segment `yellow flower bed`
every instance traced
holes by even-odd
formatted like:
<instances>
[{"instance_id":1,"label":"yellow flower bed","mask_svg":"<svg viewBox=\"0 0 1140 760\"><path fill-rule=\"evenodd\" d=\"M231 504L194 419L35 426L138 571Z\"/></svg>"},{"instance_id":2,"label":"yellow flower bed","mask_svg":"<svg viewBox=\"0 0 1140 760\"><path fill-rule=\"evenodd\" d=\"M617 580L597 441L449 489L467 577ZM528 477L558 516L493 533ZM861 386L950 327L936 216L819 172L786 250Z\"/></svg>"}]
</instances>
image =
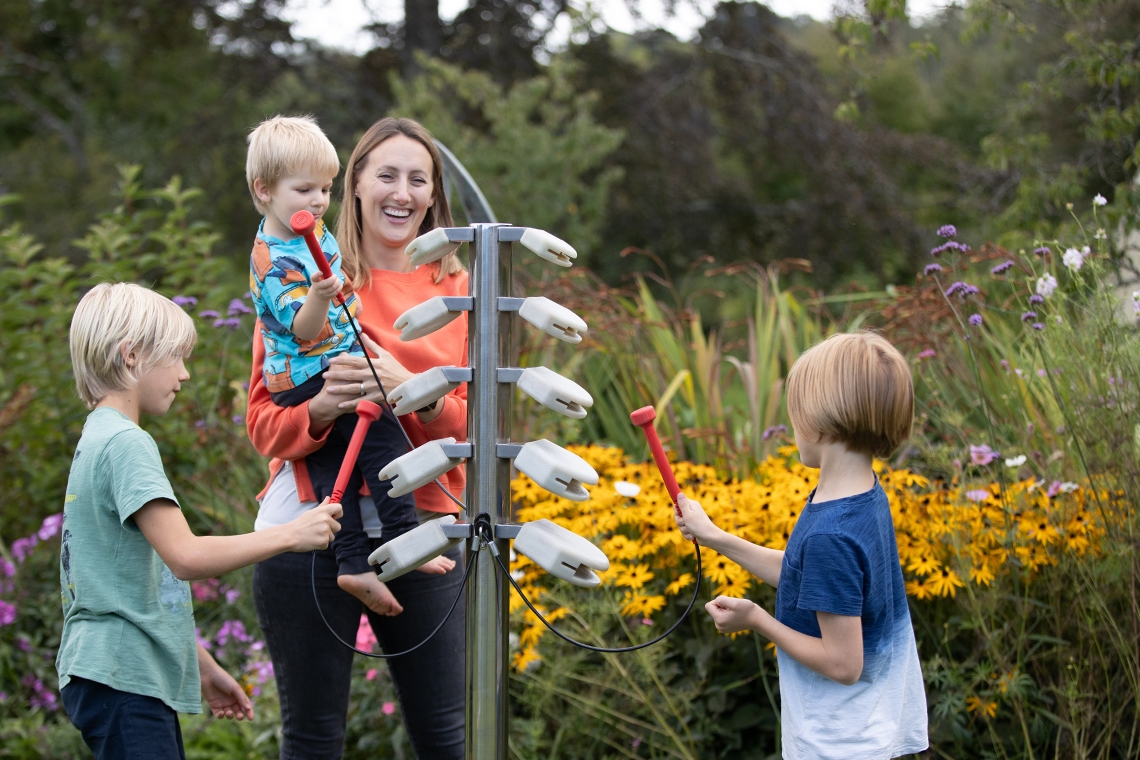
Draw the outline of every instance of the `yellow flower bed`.
<instances>
[{"instance_id":1,"label":"yellow flower bed","mask_svg":"<svg viewBox=\"0 0 1140 760\"><path fill-rule=\"evenodd\" d=\"M1063 553L1083 554L1095 550L1102 531L1085 504L1085 489L1050 499L1029 481L1006 486L1004 500L996 484L980 502L967 499L964 487L943 488L908 470L892 470L880 461L874 466L890 501L908 594L918 599L952 596L968 581L989 586L996 576L1020 565L1030 575L1043 565L1055 564ZM598 543L611 562L609 570L601 574L604 583L624 590L624 616L648 617L665 607L667 597L690 592L695 578L694 546L682 537L673 520L672 504L653 462L629 464L620 448L569 447L593 466L601 478L587 502L575 503L553 496L522 474L512 484L515 522L548 519ZM818 471L802 466L794 457L795 447L785 447L759 467L754 480L722 482L712 467L679 461L673 468L685 495L700 502L718 526L753 543L783 550L810 491L815 487ZM702 547L703 572L715 595L744 596L759 580L717 552ZM547 574L520 554L511 566L523 589L549 619L562 617L568 611L541 606ZM535 645L546 629L529 610L524 609L524 626L514 664L521 668L537 656ZM641 490L636 497L622 497L614 488L619 480L638 485ZM511 611L524 607L517 594L511 593Z\"/></svg>"}]
</instances>

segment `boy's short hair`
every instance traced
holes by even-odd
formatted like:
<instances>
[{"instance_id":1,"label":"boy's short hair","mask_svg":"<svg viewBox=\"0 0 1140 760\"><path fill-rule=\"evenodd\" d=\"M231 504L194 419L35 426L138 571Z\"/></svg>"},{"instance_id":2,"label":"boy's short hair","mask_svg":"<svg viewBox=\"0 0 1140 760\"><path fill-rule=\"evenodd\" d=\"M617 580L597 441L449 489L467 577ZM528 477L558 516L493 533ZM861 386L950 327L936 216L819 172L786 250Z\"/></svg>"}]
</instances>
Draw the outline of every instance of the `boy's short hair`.
<instances>
[{"instance_id":1,"label":"boy's short hair","mask_svg":"<svg viewBox=\"0 0 1140 760\"><path fill-rule=\"evenodd\" d=\"M88 409L94 408L108 393L127 389L136 382L139 375L156 366L165 365L189 354L196 343L197 335L192 318L170 300L150 290L131 283L101 283L90 290L77 305L70 328L70 352L78 394ZM133 368L126 365L122 349L125 345L127 352L136 351L140 359Z\"/></svg>"},{"instance_id":2,"label":"boy's short hair","mask_svg":"<svg viewBox=\"0 0 1140 760\"><path fill-rule=\"evenodd\" d=\"M817 442L843 442L849 450L885 458L909 437L913 423L914 393L911 371L905 359L892 344L880 335L870 332L836 334L815 345L798 358L787 377L787 407L793 426L801 432L817 437Z\"/></svg>"},{"instance_id":3,"label":"boy's short hair","mask_svg":"<svg viewBox=\"0 0 1140 760\"><path fill-rule=\"evenodd\" d=\"M248 138L249 147L247 152L246 173L247 183L255 206L263 215L269 210L257 197L254 187L255 180L262 179L272 191L281 179L307 169L326 174L332 179L339 173L340 163L335 149L312 116L307 115L296 117L275 116L263 122L251 132Z\"/></svg>"}]
</instances>

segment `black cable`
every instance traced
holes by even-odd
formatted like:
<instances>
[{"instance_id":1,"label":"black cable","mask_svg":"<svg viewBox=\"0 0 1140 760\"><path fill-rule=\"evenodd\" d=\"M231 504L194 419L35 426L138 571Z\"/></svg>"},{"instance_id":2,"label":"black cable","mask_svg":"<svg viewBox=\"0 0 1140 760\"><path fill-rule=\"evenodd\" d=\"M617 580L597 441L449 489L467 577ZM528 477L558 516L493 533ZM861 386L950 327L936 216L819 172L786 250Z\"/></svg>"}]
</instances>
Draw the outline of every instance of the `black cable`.
<instances>
[{"instance_id":1,"label":"black cable","mask_svg":"<svg viewBox=\"0 0 1140 760\"><path fill-rule=\"evenodd\" d=\"M422 641L409 649L402 652L390 654L377 654L361 650L341 639L328 622L321 609L315 583L315 565L317 552L313 550L312 555L311 582L314 601L318 612L322 620L331 634L339 643L358 654L371 658L382 659L390 659L408 654L418 649L430 641L442 628L453 612L465 588L466 583L473 567L475 566L479 551L472 552L457 593L447 613L433 631Z\"/></svg>"},{"instance_id":2,"label":"black cable","mask_svg":"<svg viewBox=\"0 0 1140 760\"><path fill-rule=\"evenodd\" d=\"M689 614L698 596L702 573L701 557L699 544L694 540L693 542L696 549L697 574L693 596L685 611L671 627L655 639L644 643L627 647L610 648L594 646L577 641L562 633L543 617L523 592L498 554L493 553L494 558L500 569L528 607L549 630L564 640L578 647L593 651L604 653L620 653L633 651L648 647L659 642L676 630Z\"/></svg>"}]
</instances>

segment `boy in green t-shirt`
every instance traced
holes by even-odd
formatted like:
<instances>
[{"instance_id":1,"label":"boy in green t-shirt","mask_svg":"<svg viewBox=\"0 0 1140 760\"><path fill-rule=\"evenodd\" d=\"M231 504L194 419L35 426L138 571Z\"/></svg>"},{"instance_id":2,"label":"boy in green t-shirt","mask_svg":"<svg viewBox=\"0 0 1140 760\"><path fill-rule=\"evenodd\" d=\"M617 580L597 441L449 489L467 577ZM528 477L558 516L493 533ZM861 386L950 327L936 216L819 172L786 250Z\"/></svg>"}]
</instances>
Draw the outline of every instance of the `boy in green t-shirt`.
<instances>
[{"instance_id":1,"label":"boy in green t-shirt","mask_svg":"<svg viewBox=\"0 0 1140 760\"><path fill-rule=\"evenodd\" d=\"M164 415L188 374L182 362L197 341L192 319L169 300L135 284L98 284L79 301L70 330L71 359L79 395L91 411L72 462L65 500L61 568L64 625L56 663L64 707L98 759L185 759L176 711L199 714L203 698L217 718L253 719L252 704L238 683L196 642L189 581L216 576L288 551L324 549L339 528L340 505L321 504L290 523L253 534L197 537L191 532L165 476L156 444L138 425L140 414Z\"/></svg>"}]
</instances>

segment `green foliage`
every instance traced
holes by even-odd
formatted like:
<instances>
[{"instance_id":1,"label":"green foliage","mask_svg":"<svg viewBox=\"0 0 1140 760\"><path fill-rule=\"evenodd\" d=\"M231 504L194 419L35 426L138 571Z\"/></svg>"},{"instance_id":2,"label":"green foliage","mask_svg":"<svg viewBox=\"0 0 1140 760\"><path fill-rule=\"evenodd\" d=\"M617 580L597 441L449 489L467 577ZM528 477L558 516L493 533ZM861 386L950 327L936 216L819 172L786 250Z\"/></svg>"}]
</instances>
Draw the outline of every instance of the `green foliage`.
<instances>
[{"instance_id":1,"label":"green foliage","mask_svg":"<svg viewBox=\"0 0 1140 760\"><path fill-rule=\"evenodd\" d=\"M392 81L395 99L392 114L417 119L462 160L503 221L548 230L573 243L581 256L598 248L610 185L621 176L621 170L607 161L622 139L621 131L600 126L591 113L596 97L574 91L565 64L554 65L538 77L504 87L482 72L465 70L439 61L424 59L424 73L408 82Z\"/></svg>"}]
</instances>

